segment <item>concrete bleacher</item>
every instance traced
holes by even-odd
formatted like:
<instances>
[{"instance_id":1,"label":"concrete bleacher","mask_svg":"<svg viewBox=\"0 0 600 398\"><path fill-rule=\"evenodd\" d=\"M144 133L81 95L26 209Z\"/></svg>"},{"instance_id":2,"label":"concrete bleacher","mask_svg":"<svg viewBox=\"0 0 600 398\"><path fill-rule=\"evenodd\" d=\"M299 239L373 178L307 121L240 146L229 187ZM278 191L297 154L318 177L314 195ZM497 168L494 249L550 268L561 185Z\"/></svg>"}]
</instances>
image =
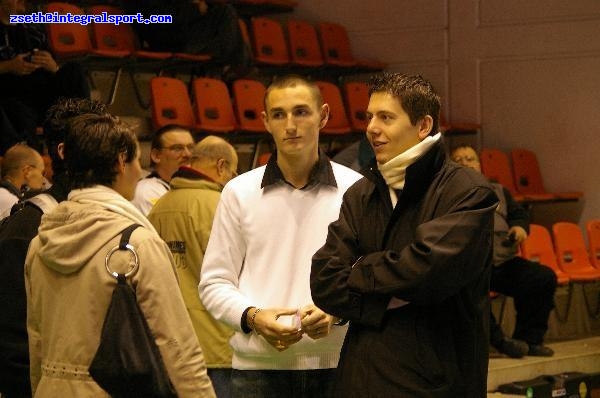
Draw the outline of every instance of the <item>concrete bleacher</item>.
<instances>
[{"instance_id":1,"label":"concrete bleacher","mask_svg":"<svg viewBox=\"0 0 600 398\"><path fill-rule=\"evenodd\" d=\"M587 338L551 343L547 345L555 351L554 357L526 357L519 359L500 357L491 357L489 362L488 379L488 392L495 392L499 385L512 382L532 379L541 375L554 375L567 372L600 373L600 335Z\"/></svg>"},{"instance_id":2,"label":"concrete bleacher","mask_svg":"<svg viewBox=\"0 0 600 398\"><path fill-rule=\"evenodd\" d=\"M556 309L551 312L549 320L549 327L545 337L545 344L555 351L555 355L551 357L526 357L519 359L515 359L502 356L492 351L490 356L487 387L490 393L487 397L507 397L512 395L500 394L494 394L500 385L517 381L529 380L544 375L555 375L569 372L600 373L600 318L594 317L600 296L600 283L591 283L584 286L580 284L559 287L555 295L555 303L560 315L558 317ZM492 309L505 334L510 336L514 328L515 320L515 312L512 298L500 296L492 301ZM568 300L568 289L572 289L570 305L566 314ZM592 308L588 309L585 303L584 293L592 304Z\"/></svg>"}]
</instances>

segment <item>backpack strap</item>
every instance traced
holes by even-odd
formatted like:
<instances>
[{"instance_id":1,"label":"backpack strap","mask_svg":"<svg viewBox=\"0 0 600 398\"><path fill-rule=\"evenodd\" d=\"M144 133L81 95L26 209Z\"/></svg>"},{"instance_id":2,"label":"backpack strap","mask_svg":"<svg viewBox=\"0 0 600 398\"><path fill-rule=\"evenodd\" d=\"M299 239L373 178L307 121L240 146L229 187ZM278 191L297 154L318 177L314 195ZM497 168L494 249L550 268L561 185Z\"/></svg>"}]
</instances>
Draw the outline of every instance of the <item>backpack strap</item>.
<instances>
[{"instance_id":1,"label":"backpack strap","mask_svg":"<svg viewBox=\"0 0 600 398\"><path fill-rule=\"evenodd\" d=\"M39 208L42 212L42 213L46 214L50 212L58 205L58 201L51 195L47 193L42 193L27 199L24 201L32 204Z\"/></svg>"},{"instance_id":2,"label":"backpack strap","mask_svg":"<svg viewBox=\"0 0 600 398\"><path fill-rule=\"evenodd\" d=\"M134 230L142 226L139 224L133 224L125 228L121 233L121 237L119 245L119 250L128 250L127 245L129 244L129 240Z\"/></svg>"},{"instance_id":3,"label":"backpack strap","mask_svg":"<svg viewBox=\"0 0 600 398\"><path fill-rule=\"evenodd\" d=\"M140 224L133 224L125 228L121 233L121 238L118 246L113 247L107 254L105 258L105 267L108 273L116 279L117 279L119 283L126 283L126 279L136 273L139 267L139 259L135 248L128 242L134 230L141 226ZM132 268L124 274L118 273L112 270L109 265L110 258L115 252L120 250L129 251L133 256L133 260L134 260Z\"/></svg>"}]
</instances>

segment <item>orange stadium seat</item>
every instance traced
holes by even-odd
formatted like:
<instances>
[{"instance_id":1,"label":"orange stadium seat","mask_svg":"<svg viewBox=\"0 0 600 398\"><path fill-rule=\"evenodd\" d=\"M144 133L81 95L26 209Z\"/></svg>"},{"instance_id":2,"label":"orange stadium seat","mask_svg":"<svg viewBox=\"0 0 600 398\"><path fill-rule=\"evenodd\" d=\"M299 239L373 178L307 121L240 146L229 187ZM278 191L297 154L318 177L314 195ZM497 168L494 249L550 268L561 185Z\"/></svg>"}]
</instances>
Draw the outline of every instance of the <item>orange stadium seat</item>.
<instances>
[{"instance_id":1,"label":"orange stadium seat","mask_svg":"<svg viewBox=\"0 0 600 398\"><path fill-rule=\"evenodd\" d=\"M587 233L588 239L588 251L590 255L590 259L592 264L595 268L600 270L600 219L595 219L587 221L586 226Z\"/></svg>"},{"instance_id":2,"label":"orange stadium seat","mask_svg":"<svg viewBox=\"0 0 600 398\"><path fill-rule=\"evenodd\" d=\"M175 78L165 77L153 77L150 83L150 90L152 109L152 119L155 130L168 124L177 124L192 129L194 128L195 123L190 99L186 85L182 81Z\"/></svg>"},{"instance_id":3,"label":"orange stadium seat","mask_svg":"<svg viewBox=\"0 0 600 398\"><path fill-rule=\"evenodd\" d=\"M253 17L251 21L254 43L254 58L258 63L270 65L287 65L290 61L289 54L281 23L273 19L265 17Z\"/></svg>"},{"instance_id":4,"label":"orange stadium seat","mask_svg":"<svg viewBox=\"0 0 600 398\"><path fill-rule=\"evenodd\" d=\"M568 288L566 302L563 310L559 310L556 306L554 310L557 318L560 322L567 322L572 300L573 286L570 282L572 278L558 267L555 251L549 231L543 226L534 224L530 224L530 231L526 240L522 242L520 246L521 256L527 259L547 266L553 270L557 278L557 283Z\"/></svg>"},{"instance_id":5,"label":"orange stadium seat","mask_svg":"<svg viewBox=\"0 0 600 398\"><path fill-rule=\"evenodd\" d=\"M511 156L513 164L514 180L517 191L526 197L549 196L554 199L571 200L576 200L584 195L580 192L547 192L544 187L538 161L536 155L531 151L520 148L516 148L511 151Z\"/></svg>"},{"instance_id":6,"label":"orange stadium seat","mask_svg":"<svg viewBox=\"0 0 600 398\"><path fill-rule=\"evenodd\" d=\"M197 128L201 131L224 133L231 132L236 129L236 123L230 96L228 89L223 81L210 78L197 78L193 80L192 89L194 100L194 107L197 123Z\"/></svg>"},{"instance_id":7,"label":"orange stadium seat","mask_svg":"<svg viewBox=\"0 0 600 398\"><path fill-rule=\"evenodd\" d=\"M509 162L508 156L501 150L489 148L483 148L480 152L480 158L481 170L488 180L501 184L504 187L508 189L515 199L519 201L524 198L517 192L514 185L512 171Z\"/></svg>"},{"instance_id":8,"label":"orange stadium seat","mask_svg":"<svg viewBox=\"0 0 600 398\"><path fill-rule=\"evenodd\" d=\"M77 23L67 24L69 23L52 23L47 25L48 37L49 45L53 53L59 58L67 58L87 56L91 53L92 47L87 27ZM51 2L46 5L46 12L64 14L70 13L74 15L83 14L83 10L79 7L72 4L60 2Z\"/></svg>"},{"instance_id":9,"label":"orange stadium seat","mask_svg":"<svg viewBox=\"0 0 600 398\"><path fill-rule=\"evenodd\" d=\"M319 67L323 66L324 62L315 27L306 21L300 20L288 20L287 27L292 65L304 67Z\"/></svg>"},{"instance_id":10,"label":"orange stadium seat","mask_svg":"<svg viewBox=\"0 0 600 398\"><path fill-rule=\"evenodd\" d=\"M368 106L369 100L368 85L363 82L348 82L344 84L344 96L346 100L348 113L352 130L359 132L366 132L367 127L369 122L366 115L366 111Z\"/></svg>"},{"instance_id":11,"label":"orange stadium seat","mask_svg":"<svg viewBox=\"0 0 600 398\"><path fill-rule=\"evenodd\" d=\"M600 280L600 270L592 267L581 230L577 224L566 222L560 222L553 224L552 229L558 263L561 269L568 274L571 280L576 281L589 281Z\"/></svg>"},{"instance_id":12,"label":"orange stadium seat","mask_svg":"<svg viewBox=\"0 0 600 398\"><path fill-rule=\"evenodd\" d=\"M549 231L543 226L535 224L530 224L530 231L526 240L522 242L520 246L521 250L521 255L528 260L540 263L549 267L555 272L559 284L568 284L570 279L569 276L558 267L555 251Z\"/></svg>"},{"instance_id":13,"label":"orange stadium seat","mask_svg":"<svg viewBox=\"0 0 600 398\"><path fill-rule=\"evenodd\" d=\"M350 132L351 130L347 115L339 88L333 83L322 81L315 82L320 89L325 103L329 104L330 113L328 122L321 131L324 134L345 134Z\"/></svg>"},{"instance_id":14,"label":"orange stadium seat","mask_svg":"<svg viewBox=\"0 0 600 398\"><path fill-rule=\"evenodd\" d=\"M322 22L317 25L320 36L322 49L325 63L332 66L348 68L352 67L359 70L370 71L378 71L385 68L386 64L375 60L357 59L352 55L351 45L346 28L342 25L330 22Z\"/></svg>"},{"instance_id":15,"label":"orange stadium seat","mask_svg":"<svg viewBox=\"0 0 600 398\"><path fill-rule=\"evenodd\" d=\"M168 52L162 52L139 50L137 46L135 33L129 24L122 23L118 25L101 23L102 24L94 23L91 26L95 54L113 57L133 56L138 59L159 60L166 60L172 57L174 53ZM101 14L105 12L110 15L124 14L122 10L116 7L107 5L96 5L89 7L88 11L92 14Z\"/></svg>"},{"instance_id":16,"label":"orange stadium seat","mask_svg":"<svg viewBox=\"0 0 600 398\"><path fill-rule=\"evenodd\" d=\"M266 89L263 83L259 81L247 79L239 79L234 81L232 87L236 114L240 129L246 132L266 133L261 114L264 110L264 96Z\"/></svg>"},{"instance_id":17,"label":"orange stadium seat","mask_svg":"<svg viewBox=\"0 0 600 398\"><path fill-rule=\"evenodd\" d=\"M352 54L349 37L348 37L346 29L341 25L329 22L322 22L318 24L318 29L320 34L321 46L325 62L329 65L343 67L353 67L357 64Z\"/></svg>"}]
</instances>

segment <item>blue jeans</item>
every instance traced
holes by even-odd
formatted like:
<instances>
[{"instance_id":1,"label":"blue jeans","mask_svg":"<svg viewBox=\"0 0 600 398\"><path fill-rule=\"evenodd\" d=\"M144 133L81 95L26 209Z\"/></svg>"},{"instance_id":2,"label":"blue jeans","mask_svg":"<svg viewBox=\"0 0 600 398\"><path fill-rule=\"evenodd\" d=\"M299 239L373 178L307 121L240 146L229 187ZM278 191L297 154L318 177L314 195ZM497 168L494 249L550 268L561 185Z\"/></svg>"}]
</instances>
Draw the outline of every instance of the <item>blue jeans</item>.
<instances>
[{"instance_id":1,"label":"blue jeans","mask_svg":"<svg viewBox=\"0 0 600 398\"><path fill-rule=\"evenodd\" d=\"M232 372L232 398L330 398L333 386L335 369L299 370L236 370L235 368Z\"/></svg>"},{"instance_id":2,"label":"blue jeans","mask_svg":"<svg viewBox=\"0 0 600 398\"><path fill-rule=\"evenodd\" d=\"M232 368L207 368L207 373L213 385L217 398L231 398L231 376Z\"/></svg>"}]
</instances>

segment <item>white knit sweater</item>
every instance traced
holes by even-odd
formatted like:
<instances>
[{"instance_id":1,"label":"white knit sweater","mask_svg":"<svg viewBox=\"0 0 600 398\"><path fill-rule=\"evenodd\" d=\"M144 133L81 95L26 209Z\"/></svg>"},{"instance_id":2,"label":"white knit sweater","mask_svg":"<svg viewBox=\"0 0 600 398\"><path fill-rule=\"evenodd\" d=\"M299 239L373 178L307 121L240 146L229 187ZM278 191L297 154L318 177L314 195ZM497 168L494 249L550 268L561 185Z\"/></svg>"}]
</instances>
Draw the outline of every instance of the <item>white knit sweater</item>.
<instances>
[{"instance_id":1,"label":"white knit sweater","mask_svg":"<svg viewBox=\"0 0 600 398\"><path fill-rule=\"evenodd\" d=\"M241 330L240 322L244 310L251 306L264 308L281 307L299 308L312 303L310 288L310 273L312 256L325 242L329 223L338 219L343 193L362 176L348 168L331 162L338 188L320 183L301 190L281 182L261 188L265 166L250 171L232 180L225 186L216 213L210 238L203 263L199 289L202 301L213 316L232 327L236 332L230 341L234 351L233 369L323 369L336 367L346 327L334 327L331 334L326 338L314 340L306 336L283 352L279 352L254 333L246 334Z\"/></svg>"}]
</instances>

